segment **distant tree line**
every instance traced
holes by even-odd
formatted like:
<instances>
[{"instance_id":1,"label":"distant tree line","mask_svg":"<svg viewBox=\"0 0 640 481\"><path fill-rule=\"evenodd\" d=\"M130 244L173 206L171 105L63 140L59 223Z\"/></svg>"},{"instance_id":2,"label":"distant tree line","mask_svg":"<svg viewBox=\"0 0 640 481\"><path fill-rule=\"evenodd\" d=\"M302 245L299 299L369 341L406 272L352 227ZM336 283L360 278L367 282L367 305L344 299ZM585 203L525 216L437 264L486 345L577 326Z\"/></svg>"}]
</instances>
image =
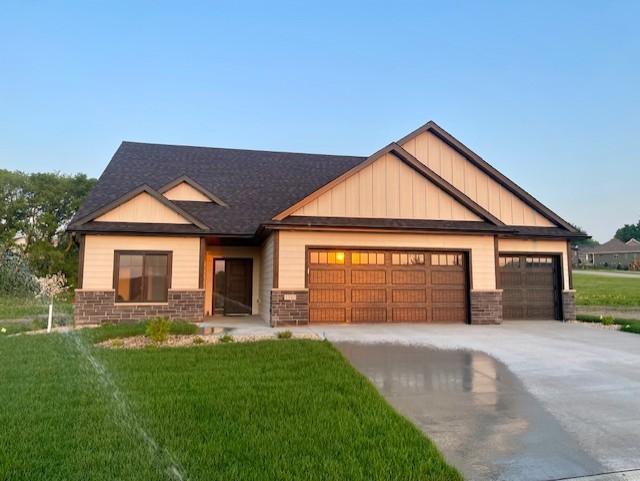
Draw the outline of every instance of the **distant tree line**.
<instances>
[{"instance_id":1,"label":"distant tree line","mask_svg":"<svg viewBox=\"0 0 640 481\"><path fill-rule=\"evenodd\" d=\"M27 173L0 169L0 253L10 251L17 255L23 255L32 273L39 277L60 272L64 274L72 286L76 284L78 263L78 246L65 230L70 220L96 181L83 174L65 175L58 173Z\"/></svg>"},{"instance_id":2,"label":"distant tree line","mask_svg":"<svg viewBox=\"0 0 640 481\"><path fill-rule=\"evenodd\" d=\"M614 237L624 242L626 242L633 238L640 241L640 219L637 224L626 224L622 227L617 230Z\"/></svg>"}]
</instances>

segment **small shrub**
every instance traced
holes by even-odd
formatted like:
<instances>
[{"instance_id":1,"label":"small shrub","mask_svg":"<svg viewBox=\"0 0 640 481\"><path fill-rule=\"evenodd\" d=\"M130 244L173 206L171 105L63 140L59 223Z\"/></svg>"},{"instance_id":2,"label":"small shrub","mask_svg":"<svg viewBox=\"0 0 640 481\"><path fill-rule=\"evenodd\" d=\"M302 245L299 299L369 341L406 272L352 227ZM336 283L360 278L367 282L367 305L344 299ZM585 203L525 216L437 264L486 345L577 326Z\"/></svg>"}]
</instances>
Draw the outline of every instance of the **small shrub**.
<instances>
[{"instance_id":1,"label":"small shrub","mask_svg":"<svg viewBox=\"0 0 640 481\"><path fill-rule=\"evenodd\" d=\"M276 335L278 339L291 339L292 337L292 332L288 330L284 330L286 331L279 331Z\"/></svg>"},{"instance_id":2,"label":"small shrub","mask_svg":"<svg viewBox=\"0 0 640 481\"><path fill-rule=\"evenodd\" d=\"M228 334L225 334L219 338L219 342L222 343L230 343L234 341L234 337Z\"/></svg>"},{"instance_id":3,"label":"small shrub","mask_svg":"<svg viewBox=\"0 0 640 481\"><path fill-rule=\"evenodd\" d=\"M204 343L205 343L205 341L202 337L198 336L193 339L193 344L196 345L200 345Z\"/></svg>"},{"instance_id":4,"label":"small shrub","mask_svg":"<svg viewBox=\"0 0 640 481\"><path fill-rule=\"evenodd\" d=\"M111 346L114 348L120 348L124 346L124 340L120 338L116 338L118 339L114 339L111 343Z\"/></svg>"},{"instance_id":5,"label":"small shrub","mask_svg":"<svg viewBox=\"0 0 640 481\"><path fill-rule=\"evenodd\" d=\"M606 326L614 325L615 321L614 317L609 315L610 316L601 316L601 323Z\"/></svg>"},{"instance_id":6,"label":"small shrub","mask_svg":"<svg viewBox=\"0 0 640 481\"><path fill-rule=\"evenodd\" d=\"M164 342L167 340L169 331L171 327L171 321L166 318L158 318L149 321L146 330L146 336L150 338L153 342L159 344Z\"/></svg>"}]
</instances>

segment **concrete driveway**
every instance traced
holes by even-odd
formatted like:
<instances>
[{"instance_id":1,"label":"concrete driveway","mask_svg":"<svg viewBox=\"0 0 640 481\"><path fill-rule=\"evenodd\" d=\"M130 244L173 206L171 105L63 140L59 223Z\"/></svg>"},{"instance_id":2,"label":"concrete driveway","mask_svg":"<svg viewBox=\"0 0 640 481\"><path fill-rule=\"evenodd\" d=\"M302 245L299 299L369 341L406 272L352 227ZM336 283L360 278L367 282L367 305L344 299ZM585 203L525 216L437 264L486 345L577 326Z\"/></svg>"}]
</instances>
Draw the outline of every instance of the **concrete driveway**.
<instances>
[{"instance_id":1,"label":"concrete driveway","mask_svg":"<svg viewBox=\"0 0 640 481\"><path fill-rule=\"evenodd\" d=\"M640 336L579 324L550 322L509 322L499 326L440 325L391 325L323 326L314 329L334 343L362 373L368 376L390 403L434 440L450 462L459 468L468 480L519 480L534 481L568 479L597 475L588 480L640 480Z\"/></svg>"}]
</instances>

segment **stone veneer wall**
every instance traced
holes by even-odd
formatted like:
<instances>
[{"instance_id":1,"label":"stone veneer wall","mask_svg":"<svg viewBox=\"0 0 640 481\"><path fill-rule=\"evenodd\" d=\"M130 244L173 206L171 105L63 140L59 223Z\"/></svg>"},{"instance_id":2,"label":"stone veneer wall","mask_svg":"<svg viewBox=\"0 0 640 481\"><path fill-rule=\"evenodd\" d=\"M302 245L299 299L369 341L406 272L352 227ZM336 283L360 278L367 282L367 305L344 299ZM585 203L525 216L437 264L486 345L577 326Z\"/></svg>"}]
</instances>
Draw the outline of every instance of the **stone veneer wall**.
<instances>
[{"instance_id":1,"label":"stone veneer wall","mask_svg":"<svg viewBox=\"0 0 640 481\"><path fill-rule=\"evenodd\" d=\"M497 290L485 291L471 290L471 324L501 324L503 319L503 313L502 298L503 290Z\"/></svg>"},{"instance_id":2,"label":"stone veneer wall","mask_svg":"<svg viewBox=\"0 0 640 481\"><path fill-rule=\"evenodd\" d=\"M576 290L566 290L562 292L562 305L563 319L566 321L576 320L576 303L575 298Z\"/></svg>"},{"instance_id":3,"label":"stone veneer wall","mask_svg":"<svg viewBox=\"0 0 640 481\"><path fill-rule=\"evenodd\" d=\"M96 291L78 289L75 294L75 302L74 317L76 324L97 324L107 322L122 322L142 320L155 317L166 317L172 320L184 320L194 322L202 321L203 317L204 295L204 290L168 290L168 303L131 304L115 303L115 290Z\"/></svg>"},{"instance_id":4,"label":"stone veneer wall","mask_svg":"<svg viewBox=\"0 0 640 481\"><path fill-rule=\"evenodd\" d=\"M308 290L283 290L275 289L271 291L271 326L284 325L288 325L309 324L309 297Z\"/></svg>"}]
</instances>

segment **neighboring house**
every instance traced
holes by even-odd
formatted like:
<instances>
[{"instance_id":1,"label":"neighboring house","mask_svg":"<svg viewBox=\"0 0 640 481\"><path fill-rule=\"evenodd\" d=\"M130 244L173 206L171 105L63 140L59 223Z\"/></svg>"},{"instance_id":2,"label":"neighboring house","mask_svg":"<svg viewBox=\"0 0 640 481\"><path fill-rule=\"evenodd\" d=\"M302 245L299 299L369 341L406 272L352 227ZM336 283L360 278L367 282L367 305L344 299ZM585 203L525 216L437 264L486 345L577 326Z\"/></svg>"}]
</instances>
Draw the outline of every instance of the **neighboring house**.
<instances>
[{"instance_id":1,"label":"neighboring house","mask_svg":"<svg viewBox=\"0 0 640 481\"><path fill-rule=\"evenodd\" d=\"M255 314L271 324L319 322L444 322L497 323L505 319L572 319L575 315L569 257L569 239L586 237L434 123L430 122L368 157L305 154L150 144L123 142L68 228L81 242L79 284L76 294L76 320L80 323L127 320L159 316L196 321L215 314Z\"/></svg>"},{"instance_id":2,"label":"neighboring house","mask_svg":"<svg viewBox=\"0 0 640 481\"><path fill-rule=\"evenodd\" d=\"M640 242L635 239L630 239L627 243L615 238L603 244L592 246L587 246L579 248L577 252L577 264L581 267L613 268L617 269L629 269L630 265L640 262Z\"/></svg>"}]
</instances>

